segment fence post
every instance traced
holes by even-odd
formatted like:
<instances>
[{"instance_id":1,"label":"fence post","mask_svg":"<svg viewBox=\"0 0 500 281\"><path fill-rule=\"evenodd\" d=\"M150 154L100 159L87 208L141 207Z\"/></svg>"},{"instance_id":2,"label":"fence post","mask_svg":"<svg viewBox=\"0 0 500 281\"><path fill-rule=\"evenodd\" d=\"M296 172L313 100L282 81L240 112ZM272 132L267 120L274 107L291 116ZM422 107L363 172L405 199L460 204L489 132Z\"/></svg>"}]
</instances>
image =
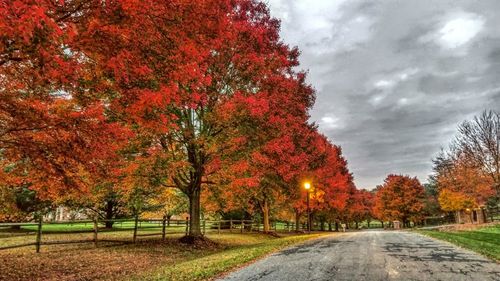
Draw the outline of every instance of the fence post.
<instances>
[{"instance_id":1,"label":"fence post","mask_svg":"<svg viewBox=\"0 0 500 281\"><path fill-rule=\"evenodd\" d=\"M94 247L98 248L98 215L95 215L93 222L94 234Z\"/></svg>"},{"instance_id":2,"label":"fence post","mask_svg":"<svg viewBox=\"0 0 500 281\"><path fill-rule=\"evenodd\" d=\"M206 233L206 220L203 220L203 235L207 234Z\"/></svg>"},{"instance_id":3,"label":"fence post","mask_svg":"<svg viewBox=\"0 0 500 281\"><path fill-rule=\"evenodd\" d=\"M220 234L221 226L221 222L219 219L218 224L218 234Z\"/></svg>"},{"instance_id":4,"label":"fence post","mask_svg":"<svg viewBox=\"0 0 500 281\"><path fill-rule=\"evenodd\" d=\"M230 232L232 233L233 224L232 217L230 220Z\"/></svg>"},{"instance_id":5,"label":"fence post","mask_svg":"<svg viewBox=\"0 0 500 281\"><path fill-rule=\"evenodd\" d=\"M134 245L136 242L137 237L138 223L138 214L136 214L134 220L134 225L133 240Z\"/></svg>"},{"instance_id":6,"label":"fence post","mask_svg":"<svg viewBox=\"0 0 500 281\"><path fill-rule=\"evenodd\" d=\"M187 236L189 232L189 217L186 217L186 224L185 235Z\"/></svg>"},{"instance_id":7,"label":"fence post","mask_svg":"<svg viewBox=\"0 0 500 281\"><path fill-rule=\"evenodd\" d=\"M253 218L250 222L249 228L249 232L252 232L253 224L254 223Z\"/></svg>"},{"instance_id":8,"label":"fence post","mask_svg":"<svg viewBox=\"0 0 500 281\"><path fill-rule=\"evenodd\" d=\"M243 233L244 225L244 220L241 220L241 227L240 232Z\"/></svg>"},{"instance_id":9,"label":"fence post","mask_svg":"<svg viewBox=\"0 0 500 281\"><path fill-rule=\"evenodd\" d=\"M40 251L41 242L42 228L42 223L43 217L40 213L38 219L38 224L36 240L36 253L39 253Z\"/></svg>"},{"instance_id":10,"label":"fence post","mask_svg":"<svg viewBox=\"0 0 500 281\"><path fill-rule=\"evenodd\" d=\"M166 235L166 216L163 216L162 223L162 241L165 241Z\"/></svg>"}]
</instances>

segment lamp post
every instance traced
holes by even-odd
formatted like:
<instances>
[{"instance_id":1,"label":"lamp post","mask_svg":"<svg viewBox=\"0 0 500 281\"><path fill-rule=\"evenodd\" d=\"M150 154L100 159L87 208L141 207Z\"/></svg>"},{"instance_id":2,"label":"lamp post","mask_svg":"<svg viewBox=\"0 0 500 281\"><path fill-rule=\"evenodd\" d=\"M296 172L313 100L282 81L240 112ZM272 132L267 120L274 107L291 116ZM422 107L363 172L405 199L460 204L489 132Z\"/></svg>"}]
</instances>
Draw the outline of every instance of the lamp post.
<instances>
[{"instance_id":1,"label":"lamp post","mask_svg":"<svg viewBox=\"0 0 500 281\"><path fill-rule=\"evenodd\" d=\"M309 204L310 198L310 193L309 191L311 187L311 185L309 182L305 182L304 185L305 190L306 188L307 196L306 202L307 206L307 223L308 233L312 232L311 231L311 225L310 208L310 202Z\"/></svg>"}]
</instances>

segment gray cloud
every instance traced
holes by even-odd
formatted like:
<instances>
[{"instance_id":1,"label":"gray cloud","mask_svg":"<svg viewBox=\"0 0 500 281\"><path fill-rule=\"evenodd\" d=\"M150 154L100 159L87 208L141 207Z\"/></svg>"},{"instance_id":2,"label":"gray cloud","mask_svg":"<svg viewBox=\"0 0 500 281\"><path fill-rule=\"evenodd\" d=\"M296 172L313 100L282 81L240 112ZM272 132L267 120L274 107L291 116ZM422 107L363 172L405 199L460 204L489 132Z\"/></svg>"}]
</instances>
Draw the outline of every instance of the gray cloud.
<instances>
[{"instance_id":1,"label":"gray cloud","mask_svg":"<svg viewBox=\"0 0 500 281\"><path fill-rule=\"evenodd\" d=\"M500 2L495 0L475 1L433 1L301 0L269 0L272 16L282 19L282 37L285 42L299 46L302 52L301 63L310 73L309 80L317 90L317 102L311 113L311 119L319 124L320 130L335 143L340 144L352 170L358 187L371 188L381 183L388 173L400 173L418 176L424 182L431 171L431 160L439 150L451 140L459 123L486 109L500 109L500 17L494 13L500 10Z\"/></svg>"}]
</instances>

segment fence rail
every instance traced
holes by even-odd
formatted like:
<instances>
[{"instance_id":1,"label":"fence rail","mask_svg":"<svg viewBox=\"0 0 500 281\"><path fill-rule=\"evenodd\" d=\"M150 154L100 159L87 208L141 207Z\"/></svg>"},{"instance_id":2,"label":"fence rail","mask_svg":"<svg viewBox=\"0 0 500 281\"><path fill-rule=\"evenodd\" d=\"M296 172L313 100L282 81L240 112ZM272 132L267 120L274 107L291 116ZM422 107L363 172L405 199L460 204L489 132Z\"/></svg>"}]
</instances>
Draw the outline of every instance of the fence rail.
<instances>
[{"instance_id":1,"label":"fence rail","mask_svg":"<svg viewBox=\"0 0 500 281\"><path fill-rule=\"evenodd\" d=\"M0 250L34 246L37 253L40 252L41 246L50 245L75 244L82 243L93 243L96 248L99 242L126 243L136 243L139 237L146 237L161 236L162 241L166 240L167 234L188 234L189 230L189 219L184 220L166 219L145 219L133 218L131 219L101 220L96 219L92 220L54 221L44 221L40 219L35 222L15 223L0 223L0 229L16 227L32 230L35 234L34 242L14 244L12 245L0 246ZM263 225L259 221L247 220L234 220L201 220L202 233L213 232L219 234L224 231L231 233L256 232L263 230ZM93 238L89 239L57 240L43 241L43 233L56 233L60 234L75 233L93 233ZM121 240L109 239L105 239L101 234L117 231L132 231L132 235L130 240L120 239ZM271 222L271 229L275 231L282 231L289 232L296 229L295 223L289 222ZM70 227L66 230L50 230L50 226L56 225L65 225ZM113 224L113 228L102 228L108 222ZM159 230L156 232L140 233L140 229L150 231ZM298 229L305 230L305 225L301 224ZM84 226L75 230L71 230L71 227L77 227Z\"/></svg>"}]
</instances>

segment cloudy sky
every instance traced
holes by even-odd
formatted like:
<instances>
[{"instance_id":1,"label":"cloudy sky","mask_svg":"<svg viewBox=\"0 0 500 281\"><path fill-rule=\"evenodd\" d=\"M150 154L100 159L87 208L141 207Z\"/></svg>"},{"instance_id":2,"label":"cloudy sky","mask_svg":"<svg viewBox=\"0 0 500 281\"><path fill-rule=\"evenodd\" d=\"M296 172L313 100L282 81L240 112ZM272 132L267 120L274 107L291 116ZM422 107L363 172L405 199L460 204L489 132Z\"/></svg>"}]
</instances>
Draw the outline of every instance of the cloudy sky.
<instances>
[{"instance_id":1,"label":"cloudy sky","mask_svg":"<svg viewBox=\"0 0 500 281\"><path fill-rule=\"evenodd\" d=\"M396 173L414 175L424 182L431 171L431 160L453 137L458 123L475 115L486 109L500 109L500 0L464 1L457 0L397 1L337 0L267 0L272 15L282 20L282 39L291 45L297 45L302 51L301 62L304 68L309 70L309 81L317 91L316 104L311 113L313 121L318 123L321 131L335 143L341 145L358 187L370 189L381 183L387 174Z\"/></svg>"}]
</instances>

